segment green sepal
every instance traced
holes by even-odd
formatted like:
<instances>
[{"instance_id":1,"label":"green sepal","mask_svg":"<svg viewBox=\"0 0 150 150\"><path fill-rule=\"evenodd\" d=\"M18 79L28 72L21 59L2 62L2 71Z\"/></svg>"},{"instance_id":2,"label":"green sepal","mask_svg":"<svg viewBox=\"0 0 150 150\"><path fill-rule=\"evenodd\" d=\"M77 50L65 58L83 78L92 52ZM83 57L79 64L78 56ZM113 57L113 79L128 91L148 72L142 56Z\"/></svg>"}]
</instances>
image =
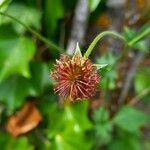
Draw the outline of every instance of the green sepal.
<instances>
[{"instance_id":1,"label":"green sepal","mask_svg":"<svg viewBox=\"0 0 150 150\"><path fill-rule=\"evenodd\" d=\"M109 64L94 64L95 67L96 65L97 70L101 69L107 66Z\"/></svg>"},{"instance_id":2,"label":"green sepal","mask_svg":"<svg viewBox=\"0 0 150 150\"><path fill-rule=\"evenodd\" d=\"M75 50L73 57L77 55L80 55L78 56L82 57L82 55L78 42L77 42Z\"/></svg>"}]
</instances>

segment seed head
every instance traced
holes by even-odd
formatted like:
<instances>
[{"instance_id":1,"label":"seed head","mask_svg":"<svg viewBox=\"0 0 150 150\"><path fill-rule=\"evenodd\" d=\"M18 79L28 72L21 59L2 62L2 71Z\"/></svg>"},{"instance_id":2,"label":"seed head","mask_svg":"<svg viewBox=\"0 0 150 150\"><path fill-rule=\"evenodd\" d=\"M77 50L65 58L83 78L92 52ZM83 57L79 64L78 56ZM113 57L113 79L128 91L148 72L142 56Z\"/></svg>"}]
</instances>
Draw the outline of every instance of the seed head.
<instances>
[{"instance_id":1,"label":"seed head","mask_svg":"<svg viewBox=\"0 0 150 150\"><path fill-rule=\"evenodd\" d=\"M91 60L83 57L79 55L75 55L71 58L70 56L65 55L61 55L60 59L58 60L56 60L56 64L54 66L54 70L51 75L56 82L56 84L54 88L54 91L64 98L67 99L72 100L70 101L86 98L90 98L95 94L97 83L98 85L99 80L99 76L97 72L96 67L92 64Z\"/></svg>"}]
</instances>

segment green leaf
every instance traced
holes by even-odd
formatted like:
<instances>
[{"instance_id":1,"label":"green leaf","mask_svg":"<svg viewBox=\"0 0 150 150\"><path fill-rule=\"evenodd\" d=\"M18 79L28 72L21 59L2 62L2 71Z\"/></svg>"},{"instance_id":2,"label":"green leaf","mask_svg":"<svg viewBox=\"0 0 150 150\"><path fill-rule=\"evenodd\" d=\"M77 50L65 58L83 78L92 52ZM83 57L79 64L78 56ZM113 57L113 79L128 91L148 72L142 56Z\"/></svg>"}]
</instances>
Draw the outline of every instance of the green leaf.
<instances>
[{"instance_id":1,"label":"green leaf","mask_svg":"<svg viewBox=\"0 0 150 150\"><path fill-rule=\"evenodd\" d=\"M124 132L126 133L120 133L120 135L118 135L115 137L114 138L110 144L109 142L108 149L109 150L140 150L142 149L141 145L140 140L136 135L128 133Z\"/></svg>"},{"instance_id":2,"label":"green leaf","mask_svg":"<svg viewBox=\"0 0 150 150\"><path fill-rule=\"evenodd\" d=\"M81 57L82 57L82 55L78 42L76 45L75 51L73 56L78 55Z\"/></svg>"},{"instance_id":3,"label":"green leaf","mask_svg":"<svg viewBox=\"0 0 150 150\"><path fill-rule=\"evenodd\" d=\"M33 61L35 62L32 62L30 66L31 74L30 82L37 93L37 95L39 95L43 93L45 88L50 86L50 84L52 84L50 80L49 73L49 69L48 65L43 62L37 61Z\"/></svg>"},{"instance_id":4,"label":"green leaf","mask_svg":"<svg viewBox=\"0 0 150 150\"><path fill-rule=\"evenodd\" d=\"M134 84L136 93L139 94L144 90L148 88L150 88L150 68L148 67L142 67L144 68L140 68L137 73L135 77Z\"/></svg>"},{"instance_id":5,"label":"green leaf","mask_svg":"<svg viewBox=\"0 0 150 150\"><path fill-rule=\"evenodd\" d=\"M147 123L148 119L148 116L142 112L137 110L133 108L128 106L123 106L125 107L122 107L118 113L116 115L113 120L113 123L120 128L124 130L132 133L136 133L139 132L140 128Z\"/></svg>"},{"instance_id":6,"label":"green leaf","mask_svg":"<svg viewBox=\"0 0 150 150\"><path fill-rule=\"evenodd\" d=\"M29 145L29 143L27 137L21 137L16 140L15 141L12 147L13 149L14 150L20 150L20 148L23 150L34 150L33 146Z\"/></svg>"},{"instance_id":7,"label":"green leaf","mask_svg":"<svg viewBox=\"0 0 150 150\"><path fill-rule=\"evenodd\" d=\"M0 10L1 12L6 10L8 6L11 1L12 0L0 0ZM0 18L1 18L1 17L0 16Z\"/></svg>"},{"instance_id":8,"label":"green leaf","mask_svg":"<svg viewBox=\"0 0 150 150\"><path fill-rule=\"evenodd\" d=\"M124 29L123 34L126 39L128 42L133 39L136 34L135 30L128 28L130 27L125 26Z\"/></svg>"},{"instance_id":9,"label":"green leaf","mask_svg":"<svg viewBox=\"0 0 150 150\"><path fill-rule=\"evenodd\" d=\"M6 11L6 10L8 7L11 1L12 0L0 0L0 12L2 12ZM1 16L0 14L0 23L1 25L1 21L4 20L4 16Z\"/></svg>"},{"instance_id":10,"label":"green leaf","mask_svg":"<svg viewBox=\"0 0 150 150\"><path fill-rule=\"evenodd\" d=\"M89 0L89 4L90 10L92 13L97 7L101 1L102 0Z\"/></svg>"},{"instance_id":11,"label":"green leaf","mask_svg":"<svg viewBox=\"0 0 150 150\"><path fill-rule=\"evenodd\" d=\"M1 146L3 149L4 150L21 150L19 149L26 150L32 150L34 149L33 146L30 145L27 138L23 136L23 137L16 138L12 137L6 133L0 132L0 142Z\"/></svg>"},{"instance_id":12,"label":"green leaf","mask_svg":"<svg viewBox=\"0 0 150 150\"><path fill-rule=\"evenodd\" d=\"M30 77L29 64L30 61L34 55L36 48L35 44L31 39L24 37L17 37L13 38L7 39L0 38L0 52L1 50L0 57L0 82L4 79L13 74L15 74L17 73L29 78Z\"/></svg>"},{"instance_id":13,"label":"green leaf","mask_svg":"<svg viewBox=\"0 0 150 150\"><path fill-rule=\"evenodd\" d=\"M51 142L51 148L49 149L62 150L70 150L83 149L90 150L92 141L86 136L86 131L90 129L91 129L92 126L87 116L87 113L88 103L85 101L81 102L78 102L71 105L64 106L64 108L59 108L57 105L50 102L50 106L46 103L44 107L42 106L45 112L45 114L48 114L48 131L46 132ZM40 105L40 106L44 104L43 101ZM46 105L47 107L49 109L46 109Z\"/></svg>"},{"instance_id":14,"label":"green leaf","mask_svg":"<svg viewBox=\"0 0 150 150\"><path fill-rule=\"evenodd\" d=\"M116 65L117 57L112 54L112 53L109 52L105 54L99 58L97 58L96 63L99 64L108 64L108 66L103 68L101 68L100 73L100 74L102 78L100 84L101 88L105 90L109 89L111 90L115 88L116 86L116 80L118 76L117 77L117 72Z\"/></svg>"},{"instance_id":15,"label":"green leaf","mask_svg":"<svg viewBox=\"0 0 150 150\"><path fill-rule=\"evenodd\" d=\"M100 145L107 144L109 143L112 137L112 133L111 133L113 128L111 127L113 127L110 121L109 120L109 114L107 110L104 109L106 108L100 107L98 110L94 111L93 117L94 125L94 130L96 139L95 143L96 141L96 144L100 146Z\"/></svg>"},{"instance_id":16,"label":"green leaf","mask_svg":"<svg viewBox=\"0 0 150 150\"><path fill-rule=\"evenodd\" d=\"M36 94L36 93L31 84L26 78L18 76L12 76L10 77L6 80L1 83L0 84L0 98L1 102L2 102L7 106L8 112L8 113L12 113L14 110L15 109L22 105L23 101L24 103L25 97L26 97L30 95L31 96L35 96Z\"/></svg>"},{"instance_id":17,"label":"green leaf","mask_svg":"<svg viewBox=\"0 0 150 150\"><path fill-rule=\"evenodd\" d=\"M98 64L106 64L110 66L108 67L113 67L116 63L117 59L118 58L111 53L112 52L108 52L106 53L99 58L96 59L98 60L96 60Z\"/></svg>"},{"instance_id":18,"label":"green leaf","mask_svg":"<svg viewBox=\"0 0 150 150\"><path fill-rule=\"evenodd\" d=\"M33 7L25 6L27 5L13 3L13 4L9 6L8 11L7 9L6 13L11 15L19 20L28 26L31 26L37 29L40 29L40 26L41 14L39 10ZM15 30L19 33L23 34L27 29L25 28L21 25L9 18L5 17L2 18L4 19L0 21L0 24L7 24L12 23L13 26Z\"/></svg>"},{"instance_id":19,"label":"green leaf","mask_svg":"<svg viewBox=\"0 0 150 150\"><path fill-rule=\"evenodd\" d=\"M150 27L149 29L150 24L148 23L144 25L143 25L140 30L139 32L138 30L138 32L133 29L131 29L127 27L124 28L123 34L126 40L129 45L130 46L136 49L140 50L144 52L148 52L149 51L148 40L144 39L150 32Z\"/></svg>"},{"instance_id":20,"label":"green leaf","mask_svg":"<svg viewBox=\"0 0 150 150\"><path fill-rule=\"evenodd\" d=\"M12 113L15 109L21 106L25 100L26 97L29 96L39 96L44 93L45 88L46 88L50 85L49 72L48 66L44 63L40 62L35 61L37 62L32 62L30 67L31 73L31 78L29 79L19 76L11 76L5 80L0 83L0 100L6 105L8 109L8 113ZM9 90L9 95L8 93Z\"/></svg>"},{"instance_id":21,"label":"green leaf","mask_svg":"<svg viewBox=\"0 0 150 150\"><path fill-rule=\"evenodd\" d=\"M138 32L136 32L136 35L128 44L132 46L133 45L140 41L141 41L145 38L150 35L150 22L148 22L142 26ZM149 48L148 50L150 50Z\"/></svg>"},{"instance_id":22,"label":"green leaf","mask_svg":"<svg viewBox=\"0 0 150 150\"><path fill-rule=\"evenodd\" d=\"M148 140L144 140L144 147L145 149L143 150L150 150L150 139L146 139Z\"/></svg>"},{"instance_id":23,"label":"green leaf","mask_svg":"<svg viewBox=\"0 0 150 150\"><path fill-rule=\"evenodd\" d=\"M96 65L97 70L101 69L107 66L109 64L94 64L95 67Z\"/></svg>"},{"instance_id":24,"label":"green leaf","mask_svg":"<svg viewBox=\"0 0 150 150\"><path fill-rule=\"evenodd\" d=\"M134 48L140 50L144 52L148 52L149 50L148 40L146 41L147 40L142 40L138 42L132 46Z\"/></svg>"},{"instance_id":25,"label":"green leaf","mask_svg":"<svg viewBox=\"0 0 150 150\"><path fill-rule=\"evenodd\" d=\"M109 114L107 110L103 107L98 108L100 109L95 110L93 115L93 119L95 123L103 123L109 121Z\"/></svg>"},{"instance_id":26,"label":"green leaf","mask_svg":"<svg viewBox=\"0 0 150 150\"><path fill-rule=\"evenodd\" d=\"M62 0L54 0L56 1L52 0L46 0L45 5L45 12L46 14L45 19L47 26L48 30L50 33L54 33L57 26L57 22L59 18L60 19L64 17L64 9Z\"/></svg>"}]
</instances>

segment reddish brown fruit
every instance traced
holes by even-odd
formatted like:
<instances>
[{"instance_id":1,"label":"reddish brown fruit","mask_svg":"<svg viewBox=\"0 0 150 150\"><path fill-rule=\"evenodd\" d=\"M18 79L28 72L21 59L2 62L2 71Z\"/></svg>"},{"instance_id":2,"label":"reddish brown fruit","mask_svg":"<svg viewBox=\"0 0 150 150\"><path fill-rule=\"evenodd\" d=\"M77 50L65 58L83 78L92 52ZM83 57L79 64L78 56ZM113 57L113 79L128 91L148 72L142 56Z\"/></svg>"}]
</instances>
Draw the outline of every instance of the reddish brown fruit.
<instances>
[{"instance_id":1,"label":"reddish brown fruit","mask_svg":"<svg viewBox=\"0 0 150 150\"><path fill-rule=\"evenodd\" d=\"M97 84L98 84L99 80L99 76L97 72L96 68L89 59L87 59L78 55L73 56L73 58L70 57L62 54L59 60L56 60L56 64L54 67L54 71L52 72L52 76L55 81L57 82L55 86L54 91L64 98L64 99L68 99L72 101L75 100L79 99L88 98L92 97L95 93Z\"/></svg>"}]
</instances>

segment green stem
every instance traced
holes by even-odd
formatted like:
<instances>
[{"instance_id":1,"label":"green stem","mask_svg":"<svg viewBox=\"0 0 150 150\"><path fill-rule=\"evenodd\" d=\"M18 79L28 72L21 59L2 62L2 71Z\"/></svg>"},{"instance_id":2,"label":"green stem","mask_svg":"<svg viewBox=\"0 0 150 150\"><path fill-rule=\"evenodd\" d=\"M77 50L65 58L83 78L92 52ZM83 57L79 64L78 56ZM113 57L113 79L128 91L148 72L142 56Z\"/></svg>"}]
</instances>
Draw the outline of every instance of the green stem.
<instances>
[{"instance_id":1,"label":"green stem","mask_svg":"<svg viewBox=\"0 0 150 150\"><path fill-rule=\"evenodd\" d=\"M134 38L133 37L133 41L132 39L128 44L130 46L131 46L135 43L137 42L144 37L149 34L150 34L150 26L149 28L145 30Z\"/></svg>"},{"instance_id":2,"label":"green stem","mask_svg":"<svg viewBox=\"0 0 150 150\"><path fill-rule=\"evenodd\" d=\"M8 14L1 12L0 11L0 15L7 17L13 20L18 23L24 27L30 32L34 35L39 39L49 46L50 47L57 50L61 52L64 51L64 50L52 42L50 41L46 38L41 35L36 31L31 28L16 18Z\"/></svg>"},{"instance_id":3,"label":"green stem","mask_svg":"<svg viewBox=\"0 0 150 150\"><path fill-rule=\"evenodd\" d=\"M104 36L108 35L119 38L120 39L124 41L126 41L124 37L121 35L115 32L111 31L105 31L97 35L93 41L90 45L85 54L84 53L84 57L88 58L92 51L94 47L95 47L99 40L101 40Z\"/></svg>"}]
</instances>

